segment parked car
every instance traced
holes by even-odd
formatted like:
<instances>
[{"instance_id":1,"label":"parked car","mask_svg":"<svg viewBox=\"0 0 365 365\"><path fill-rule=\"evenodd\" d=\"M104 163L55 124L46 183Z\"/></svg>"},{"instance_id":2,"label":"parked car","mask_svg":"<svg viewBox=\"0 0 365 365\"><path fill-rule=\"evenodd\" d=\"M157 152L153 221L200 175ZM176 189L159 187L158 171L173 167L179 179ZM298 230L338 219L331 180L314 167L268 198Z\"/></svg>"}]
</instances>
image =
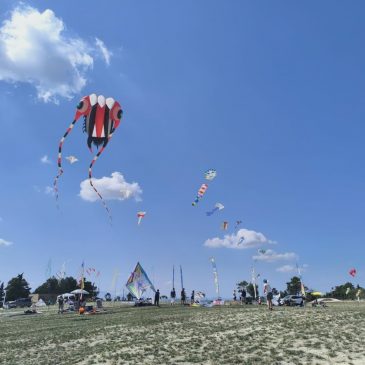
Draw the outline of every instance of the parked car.
<instances>
[{"instance_id":1,"label":"parked car","mask_svg":"<svg viewBox=\"0 0 365 365\"><path fill-rule=\"evenodd\" d=\"M294 295L286 295L282 300L284 305L291 306L303 306L304 304L304 299L306 299L302 296Z\"/></svg>"},{"instance_id":2,"label":"parked car","mask_svg":"<svg viewBox=\"0 0 365 365\"><path fill-rule=\"evenodd\" d=\"M27 307L31 307L32 303L31 298L20 298L15 301L16 302L16 306L22 308Z\"/></svg>"},{"instance_id":3,"label":"parked car","mask_svg":"<svg viewBox=\"0 0 365 365\"><path fill-rule=\"evenodd\" d=\"M17 307L16 302L17 301L7 301L9 302L5 302L4 305L4 309L8 309L15 308Z\"/></svg>"}]
</instances>

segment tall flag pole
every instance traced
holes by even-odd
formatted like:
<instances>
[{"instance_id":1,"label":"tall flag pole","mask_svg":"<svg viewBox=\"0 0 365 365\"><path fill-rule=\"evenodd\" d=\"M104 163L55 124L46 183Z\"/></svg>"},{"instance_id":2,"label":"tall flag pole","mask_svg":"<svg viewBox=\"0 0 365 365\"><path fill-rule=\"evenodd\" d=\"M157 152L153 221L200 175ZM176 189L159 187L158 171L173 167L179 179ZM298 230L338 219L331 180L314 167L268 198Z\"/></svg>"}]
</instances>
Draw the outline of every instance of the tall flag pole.
<instances>
[{"instance_id":1,"label":"tall flag pole","mask_svg":"<svg viewBox=\"0 0 365 365\"><path fill-rule=\"evenodd\" d=\"M298 272L298 275L300 280L300 284L301 292L302 296L305 296L305 290L304 285L302 279L301 271L300 270L300 266L299 268L298 263L296 263L296 267Z\"/></svg>"},{"instance_id":2,"label":"tall flag pole","mask_svg":"<svg viewBox=\"0 0 365 365\"><path fill-rule=\"evenodd\" d=\"M80 287L82 291L85 289L84 288L84 265L85 267L84 262L83 260L81 267L82 268L81 271L81 276ZM81 295L80 297L82 301L83 298L83 291L82 293L81 291Z\"/></svg>"},{"instance_id":3,"label":"tall flag pole","mask_svg":"<svg viewBox=\"0 0 365 365\"><path fill-rule=\"evenodd\" d=\"M175 286L175 275L174 264L173 267L173 281L172 279L173 289Z\"/></svg>"},{"instance_id":4,"label":"tall flag pole","mask_svg":"<svg viewBox=\"0 0 365 365\"><path fill-rule=\"evenodd\" d=\"M254 299L256 300L257 295L256 288L256 280L255 269L253 265L252 270L252 281L254 292Z\"/></svg>"},{"instance_id":5,"label":"tall flag pole","mask_svg":"<svg viewBox=\"0 0 365 365\"><path fill-rule=\"evenodd\" d=\"M213 270L214 280L216 291L219 300L220 296L219 289L218 274L216 264L214 257L211 257L210 260L212 264Z\"/></svg>"},{"instance_id":6,"label":"tall flag pole","mask_svg":"<svg viewBox=\"0 0 365 365\"><path fill-rule=\"evenodd\" d=\"M181 291L184 287L183 282L183 276L182 267L180 264L180 271L181 285Z\"/></svg>"},{"instance_id":7,"label":"tall flag pole","mask_svg":"<svg viewBox=\"0 0 365 365\"><path fill-rule=\"evenodd\" d=\"M52 269L52 260L51 257L48 261L45 274L46 278L46 280L50 278L51 277Z\"/></svg>"}]
</instances>

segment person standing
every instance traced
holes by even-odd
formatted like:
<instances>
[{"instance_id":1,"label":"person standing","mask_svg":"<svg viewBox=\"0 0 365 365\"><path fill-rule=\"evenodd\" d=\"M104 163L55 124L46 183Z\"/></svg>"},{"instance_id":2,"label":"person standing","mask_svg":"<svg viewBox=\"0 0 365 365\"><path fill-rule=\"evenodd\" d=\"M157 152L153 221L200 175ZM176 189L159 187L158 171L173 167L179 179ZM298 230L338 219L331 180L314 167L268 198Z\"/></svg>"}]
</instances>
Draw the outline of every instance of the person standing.
<instances>
[{"instance_id":1,"label":"person standing","mask_svg":"<svg viewBox=\"0 0 365 365\"><path fill-rule=\"evenodd\" d=\"M191 304L193 304L195 299L195 291L193 290L191 294Z\"/></svg>"},{"instance_id":2,"label":"person standing","mask_svg":"<svg viewBox=\"0 0 365 365\"><path fill-rule=\"evenodd\" d=\"M233 301L236 302L237 301L236 290L234 290L233 293Z\"/></svg>"},{"instance_id":3,"label":"person standing","mask_svg":"<svg viewBox=\"0 0 365 365\"><path fill-rule=\"evenodd\" d=\"M241 300L241 304L246 304L246 291L243 287L242 289L240 298Z\"/></svg>"},{"instance_id":4,"label":"person standing","mask_svg":"<svg viewBox=\"0 0 365 365\"><path fill-rule=\"evenodd\" d=\"M159 307L159 303L160 295L159 289L157 289L156 293L155 291L154 305Z\"/></svg>"},{"instance_id":5,"label":"person standing","mask_svg":"<svg viewBox=\"0 0 365 365\"><path fill-rule=\"evenodd\" d=\"M272 290L270 285L266 279L263 280L264 285L263 289L264 293L266 296L267 301L268 309L271 310L273 309L272 298L273 300L273 295Z\"/></svg>"},{"instance_id":6,"label":"person standing","mask_svg":"<svg viewBox=\"0 0 365 365\"><path fill-rule=\"evenodd\" d=\"M170 294L171 300L171 305L174 305L175 303L176 293L175 288L173 288Z\"/></svg>"},{"instance_id":7,"label":"person standing","mask_svg":"<svg viewBox=\"0 0 365 365\"><path fill-rule=\"evenodd\" d=\"M61 313L62 315L64 308L64 299L62 295L61 294L58 298L58 313Z\"/></svg>"},{"instance_id":8,"label":"person standing","mask_svg":"<svg viewBox=\"0 0 365 365\"><path fill-rule=\"evenodd\" d=\"M182 288L181 293L181 305L184 305L186 300L186 295L185 290L186 289Z\"/></svg>"}]
</instances>

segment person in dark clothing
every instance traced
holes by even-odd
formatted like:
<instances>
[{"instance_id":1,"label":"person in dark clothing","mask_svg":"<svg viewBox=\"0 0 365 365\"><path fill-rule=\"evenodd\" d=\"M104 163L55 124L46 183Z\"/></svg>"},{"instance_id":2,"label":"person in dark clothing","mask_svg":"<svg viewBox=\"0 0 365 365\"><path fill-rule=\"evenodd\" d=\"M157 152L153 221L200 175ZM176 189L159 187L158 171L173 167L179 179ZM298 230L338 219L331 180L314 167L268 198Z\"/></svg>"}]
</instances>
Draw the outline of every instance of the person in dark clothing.
<instances>
[{"instance_id":1,"label":"person in dark clothing","mask_svg":"<svg viewBox=\"0 0 365 365\"><path fill-rule=\"evenodd\" d=\"M246 291L243 287L241 293L241 304L247 303L246 302Z\"/></svg>"},{"instance_id":2,"label":"person in dark clothing","mask_svg":"<svg viewBox=\"0 0 365 365\"><path fill-rule=\"evenodd\" d=\"M191 294L191 304L193 304L195 299L195 291L193 290Z\"/></svg>"},{"instance_id":3,"label":"person in dark clothing","mask_svg":"<svg viewBox=\"0 0 365 365\"><path fill-rule=\"evenodd\" d=\"M175 304L176 292L174 287L170 294L171 300L171 305L174 305Z\"/></svg>"},{"instance_id":4,"label":"person in dark clothing","mask_svg":"<svg viewBox=\"0 0 365 365\"><path fill-rule=\"evenodd\" d=\"M184 305L186 300L186 295L184 287L181 292L181 304Z\"/></svg>"},{"instance_id":5,"label":"person in dark clothing","mask_svg":"<svg viewBox=\"0 0 365 365\"><path fill-rule=\"evenodd\" d=\"M62 315L64 308L64 300L63 296L59 296L58 299L58 313L61 313Z\"/></svg>"},{"instance_id":6,"label":"person in dark clothing","mask_svg":"<svg viewBox=\"0 0 365 365\"><path fill-rule=\"evenodd\" d=\"M155 294L155 299L154 304L155 306L159 306L160 293L158 288Z\"/></svg>"},{"instance_id":7,"label":"person in dark clothing","mask_svg":"<svg viewBox=\"0 0 365 365\"><path fill-rule=\"evenodd\" d=\"M236 302L237 301L236 290L234 290L233 293L233 301Z\"/></svg>"}]
</instances>

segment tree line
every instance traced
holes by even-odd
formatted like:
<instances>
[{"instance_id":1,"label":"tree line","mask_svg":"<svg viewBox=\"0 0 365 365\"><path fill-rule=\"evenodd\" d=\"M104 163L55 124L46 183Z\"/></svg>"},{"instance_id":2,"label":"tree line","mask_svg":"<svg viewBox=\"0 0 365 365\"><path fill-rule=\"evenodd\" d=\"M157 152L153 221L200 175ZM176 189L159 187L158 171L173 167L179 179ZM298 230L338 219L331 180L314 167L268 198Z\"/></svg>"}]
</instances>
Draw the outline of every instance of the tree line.
<instances>
[{"instance_id":1,"label":"tree line","mask_svg":"<svg viewBox=\"0 0 365 365\"><path fill-rule=\"evenodd\" d=\"M70 276L60 279L53 276L49 278L42 284L33 291L33 294L44 294L59 295L65 293L69 293L79 287L81 282ZM27 298L31 292L29 284L22 273L13 278L11 278L6 286L1 281L0 288L0 305L2 305L6 290L6 301L12 301L21 298ZM96 297L98 294L98 290L96 286L89 281L84 281L84 290L88 291L92 297Z\"/></svg>"}]
</instances>

